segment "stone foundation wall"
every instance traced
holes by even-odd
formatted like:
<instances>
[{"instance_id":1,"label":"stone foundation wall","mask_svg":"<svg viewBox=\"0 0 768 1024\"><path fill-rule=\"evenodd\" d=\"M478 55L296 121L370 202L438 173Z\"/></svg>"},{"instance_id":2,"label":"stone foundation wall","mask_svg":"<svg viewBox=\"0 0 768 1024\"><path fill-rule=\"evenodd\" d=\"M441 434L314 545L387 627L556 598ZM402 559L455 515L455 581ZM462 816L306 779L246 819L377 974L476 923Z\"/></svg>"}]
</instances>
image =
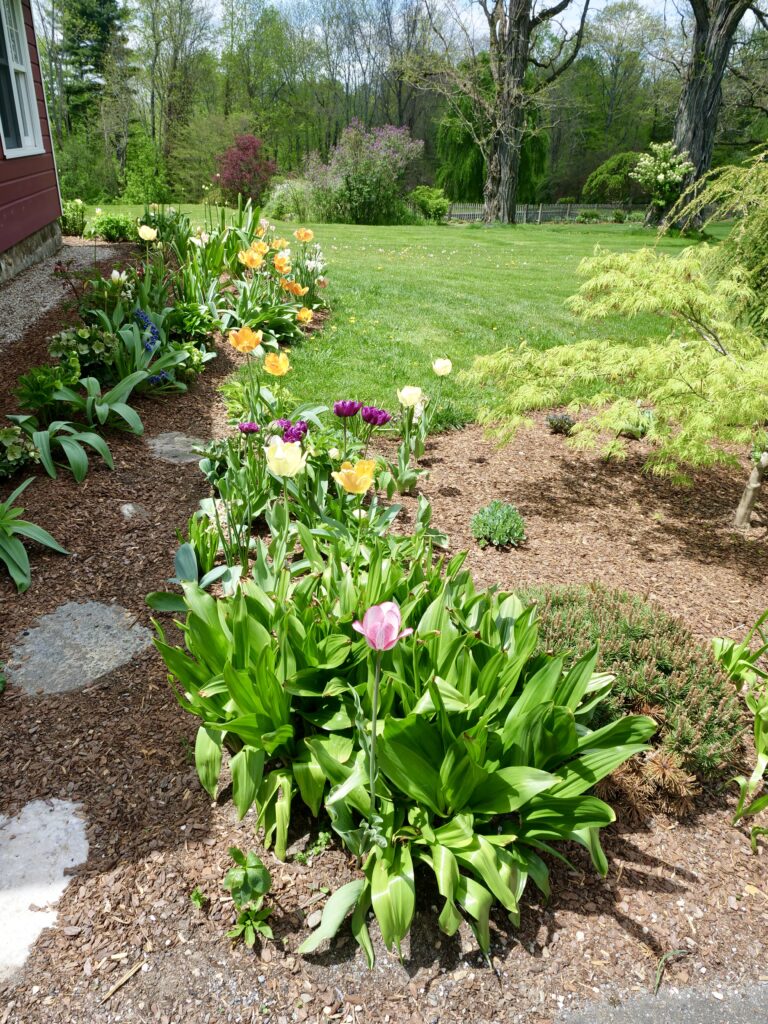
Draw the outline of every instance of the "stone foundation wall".
<instances>
[{"instance_id":1,"label":"stone foundation wall","mask_svg":"<svg viewBox=\"0 0 768 1024\"><path fill-rule=\"evenodd\" d=\"M5 252L0 253L0 285L9 280L17 274L40 260L57 252L61 246L61 232L57 221L35 232Z\"/></svg>"}]
</instances>

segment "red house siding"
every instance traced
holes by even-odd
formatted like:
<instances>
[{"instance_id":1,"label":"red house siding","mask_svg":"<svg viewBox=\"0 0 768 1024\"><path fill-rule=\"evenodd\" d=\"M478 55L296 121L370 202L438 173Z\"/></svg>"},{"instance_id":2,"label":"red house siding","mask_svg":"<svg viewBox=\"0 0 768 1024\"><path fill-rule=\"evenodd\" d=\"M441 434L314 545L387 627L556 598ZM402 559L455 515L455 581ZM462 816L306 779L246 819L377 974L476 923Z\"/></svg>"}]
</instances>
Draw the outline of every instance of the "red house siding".
<instances>
[{"instance_id":1,"label":"red house siding","mask_svg":"<svg viewBox=\"0 0 768 1024\"><path fill-rule=\"evenodd\" d=\"M7 159L0 144L0 252L4 252L42 228L55 221L61 214L60 200L43 89L42 77L32 18L31 0L22 0L22 9L29 48L31 66L37 100L44 154Z\"/></svg>"}]
</instances>

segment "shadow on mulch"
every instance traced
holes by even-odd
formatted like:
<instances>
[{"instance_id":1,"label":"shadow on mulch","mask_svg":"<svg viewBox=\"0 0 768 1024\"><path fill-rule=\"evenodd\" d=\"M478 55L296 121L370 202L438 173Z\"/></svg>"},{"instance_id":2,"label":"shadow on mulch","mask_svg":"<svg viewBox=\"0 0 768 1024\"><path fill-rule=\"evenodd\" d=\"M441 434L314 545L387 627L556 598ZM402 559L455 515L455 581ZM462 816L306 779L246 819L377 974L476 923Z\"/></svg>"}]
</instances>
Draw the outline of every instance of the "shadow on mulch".
<instances>
[{"instance_id":1,"label":"shadow on mulch","mask_svg":"<svg viewBox=\"0 0 768 1024\"><path fill-rule=\"evenodd\" d=\"M449 534L452 551L469 549L468 565L480 585L498 584L508 589L535 584L586 584L595 581L649 598L680 618L699 636L738 635L768 606L768 534L764 508L758 509L751 529L741 534L730 525L748 474L746 458L740 459L740 468L716 467L696 474L693 488L680 487L641 472L647 448L639 441L623 461L606 461L596 453L574 451L561 436L551 435L541 414L530 429L521 430L507 447L497 448L478 426L431 438L422 464L431 474L420 488L433 505L433 524ZM470 534L471 514L496 497L516 504L525 519L528 539L520 548L510 550L480 549Z\"/></svg>"}]
</instances>

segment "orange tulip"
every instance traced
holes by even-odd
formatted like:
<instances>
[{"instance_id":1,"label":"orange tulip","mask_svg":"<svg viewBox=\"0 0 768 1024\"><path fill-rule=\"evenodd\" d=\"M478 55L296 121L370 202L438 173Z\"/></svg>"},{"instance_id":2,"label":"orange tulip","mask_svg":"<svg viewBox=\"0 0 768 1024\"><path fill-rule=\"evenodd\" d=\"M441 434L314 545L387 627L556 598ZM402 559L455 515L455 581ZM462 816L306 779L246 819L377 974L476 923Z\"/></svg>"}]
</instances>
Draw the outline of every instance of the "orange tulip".
<instances>
[{"instance_id":1,"label":"orange tulip","mask_svg":"<svg viewBox=\"0 0 768 1024\"><path fill-rule=\"evenodd\" d=\"M238 252L238 260L247 267L254 269L258 269L263 263L263 257L251 249L246 250L242 250Z\"/></svg>"},{"instance_id":2,"label":"orange tulip","mask_svg":"<svg viewBox=\"0 0 768 1024\"><path fill-rule=\"evenodd\" d=\"M312 230L307 228L302 227L297 229L294 233L294 237L301 243L307 243L313 240L314 234Z\"/></svg>"},{"instance_id":3,"label":"orange tulip","mask_svg":"<svg viewBox=\"0 0 768 1024\"><path fill-rule=\"evenodd\" d=\"M284 352L279 353L269 352L264 361L264 371L273 376L280 377L286 375L291 368L288 357Z\"/></svg>"},{"instance_id":4,"label":"orange tulip","mask_svg":"<svg viewBox=\"0 0 768 1024\"><path fill-rule=\"evenodd\" d=\"M262 256L266 254L269 250L269 245L262 241L256 241L251 243L250 249L254 252Z\"/></svg>"},{"instance_id":5,"label":"orange tulip","mask_svg":"<svg viewBox=\"0 0 768 1024\"><path fill-rule=\"evenodd\" d=\"M282 250L288 248L290 243L287 239L283 238L279 238L272 241L271 245L274 250Z\"/></svg>"},{"instance_id":6,"label":"orange tulip","mask_svg":"<svg viewBox=\"0 0 768 1024\"><path fill-rule=\"evenodd\" d=\"M254 332L249 326L244 326L237 330L230 331L229 338L230 344L238 351L244 354L249 354L259 347L263 339L263 333L261 330Z\"/></svg>"},{"instance_id":7,"label":"orange tulip","mask_svg":"<svg viewBox=\"0 0 768 1024\"><path fill-rule=\"evenodd\" d=\"M287 257L276 255L274 258L273 263L275 270L282 275L286 275L291 272L291 263Z\"/></svg>"}]
</instances>

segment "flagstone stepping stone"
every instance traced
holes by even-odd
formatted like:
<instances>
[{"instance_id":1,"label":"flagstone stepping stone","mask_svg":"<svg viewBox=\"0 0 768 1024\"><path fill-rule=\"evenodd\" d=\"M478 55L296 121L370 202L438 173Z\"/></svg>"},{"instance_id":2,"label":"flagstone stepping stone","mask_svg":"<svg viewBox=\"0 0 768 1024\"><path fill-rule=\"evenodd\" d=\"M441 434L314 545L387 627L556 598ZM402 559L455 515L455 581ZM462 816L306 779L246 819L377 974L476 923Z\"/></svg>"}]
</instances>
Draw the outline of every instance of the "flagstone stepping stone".
<instances>
[{"instance_id":1,"label":"flagstone stepping stone","mask_svg":"<svg viewBox=\"0 0 768 1024\"><path fill-rule=\"evenodd\" d=\"M42 691L47 694L81 689L128 662L151 645L152 631L135 623L135 616L120 606L90 601L83 603L68 602L40 618L37 623L19 637L11 650L6 669L8 683L32 694Z\"/></svg>"},{"instance_id":2,"label":"flagstone stepping stone","mask_svg":"<svg viewBox=\"0 0 768 1024\"><path fill-rule=\"evenodd\" d=\"M57 912L49 906L59 899L71 879L64 873L85 862L89 854L85 822L80 814L78 805L68 801L54 799L47 801L37 800L27 804L16 817L0 816L0 981L4 981L23 966L32 945L44 928L52 926L56 922Z\"/></svg>"},{"instance_id":3,"label":"flagstone stepping stone","mask_svg":"<svg viewBox=\"0 0 768 1024\"><path fill-rule=\"evenodd\" d=\"M205 444L203 440L176 431L172 431L159 434L147 440L155 457L171 463L182 464L200 461L200 456L192 451L193 447L198 447Z\"/></svg>"}]
</instances>

